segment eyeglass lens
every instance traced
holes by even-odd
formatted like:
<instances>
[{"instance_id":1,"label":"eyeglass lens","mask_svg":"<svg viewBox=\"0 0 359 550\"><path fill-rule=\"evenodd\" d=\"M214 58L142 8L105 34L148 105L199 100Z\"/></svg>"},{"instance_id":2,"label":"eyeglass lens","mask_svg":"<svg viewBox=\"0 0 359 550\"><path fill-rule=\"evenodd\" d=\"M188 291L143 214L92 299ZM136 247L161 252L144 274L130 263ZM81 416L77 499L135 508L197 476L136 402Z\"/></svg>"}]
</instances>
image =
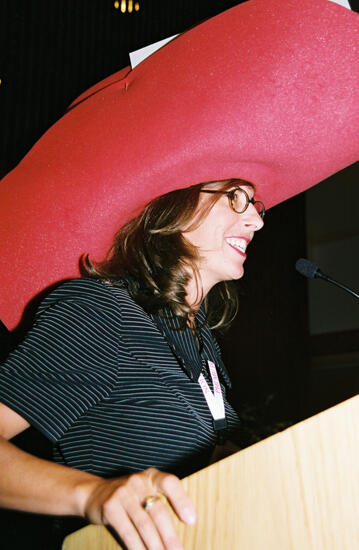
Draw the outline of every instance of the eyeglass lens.
<instances>
[{"instance_id":1,"label":"eyeglass lens","mask_svg":"<svg viewBox=\"0 0 359 550\"><path fill-rule=\"evenodd\" d=\"M240 213L244 212L248 205L248 196L245 191L239 188L234 191L232 203L234 210Z\"/></svg>"},{"instance_id":2,"label":"eyeglass lens","mask_svg":"<svg viewBox=\"0 0 359 550\"><path fill-rule=\"evenodd\" d=\"M264 210L263 205L261 201L256 201L250 200L247 193L242 189L240 188L235 190L232 203L234 210L239 213L243 213L248 207L249 203L253 204L258 214L262 215Z\"/></svg>"}]
</instances>

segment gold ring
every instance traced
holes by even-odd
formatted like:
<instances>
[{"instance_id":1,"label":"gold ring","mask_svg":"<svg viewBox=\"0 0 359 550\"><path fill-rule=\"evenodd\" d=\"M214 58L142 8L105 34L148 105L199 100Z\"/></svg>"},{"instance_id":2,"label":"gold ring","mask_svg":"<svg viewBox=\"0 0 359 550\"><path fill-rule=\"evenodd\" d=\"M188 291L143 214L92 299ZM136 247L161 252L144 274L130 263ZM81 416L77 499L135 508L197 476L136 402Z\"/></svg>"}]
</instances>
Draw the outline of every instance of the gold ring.
<instances>
[{"instance_id":1,"label":"gold ring","mask_svg":"<svg viewBox=\"0 0 359 550\"><path fill-rule=\"evenodd\" d=\"M145 511L149 511L156 502L160 501L166 503L167 501L166 497L163 494L159 493L154 494L156 495L151 495L145 498L142 503L142 507L143 507Z\"/></svg>"}]
</instances>

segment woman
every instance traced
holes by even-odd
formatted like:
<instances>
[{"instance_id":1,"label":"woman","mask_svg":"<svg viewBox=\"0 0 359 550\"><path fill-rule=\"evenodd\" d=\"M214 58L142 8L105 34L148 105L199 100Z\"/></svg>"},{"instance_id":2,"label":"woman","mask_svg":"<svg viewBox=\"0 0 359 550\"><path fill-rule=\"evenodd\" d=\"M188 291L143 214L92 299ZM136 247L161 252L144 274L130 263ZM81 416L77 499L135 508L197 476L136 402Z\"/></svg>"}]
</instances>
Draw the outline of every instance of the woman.
<instances>
[{"instance_id":1,"label":"woman","mask_svg":"<svg viewBox=\"0 0 359 550\"><path fill-rule=\"evenodd\" d=\"M90 278L68 281L51 293L41 304L33 327L24 341L9 357L0 372L0 399L1 467L2 475L0 505L45 514L82 516L91 522L111 525L130 550L181 547L162 499L166 496L179 518L188 523L194 523L195 512L178 479L206 465L215 445L234 434L238 425L237 415L224 397L229 380L206 320L211 317L210 301L215 291L222 304L222 311L215 321L217 327L228 323L236 308L236 300L227 282L242 277L247 245L263 225L264 205L254 199L254 186L249 182L234 179L195 186L166 194L152 201L139 216L124 226L117 235L109 257L103 264L94 265L87 259L86 268ZM32 424L53 442L56 465L25 454L7 441Z\"/></svg>"}]
</instances>

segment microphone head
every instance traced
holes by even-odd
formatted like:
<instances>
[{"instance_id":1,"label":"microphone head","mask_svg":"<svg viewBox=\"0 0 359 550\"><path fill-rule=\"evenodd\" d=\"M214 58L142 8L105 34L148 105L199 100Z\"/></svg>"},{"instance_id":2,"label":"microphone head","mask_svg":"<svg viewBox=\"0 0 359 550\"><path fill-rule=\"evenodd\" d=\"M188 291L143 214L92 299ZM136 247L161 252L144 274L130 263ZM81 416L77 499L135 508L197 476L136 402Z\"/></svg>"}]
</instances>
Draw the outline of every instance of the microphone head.
<instances>
[{"instance_id":1,"label":"microphone head","mask_svg":"<svg viewBox=\"0 0 359 550\"><path fill-rule=\"evenodd\" d=\"M304 276L308 278L314 278L318 275L319 271L319 267L314 263L306 259L302 258L301 258L296 261L295 267L298 272Z\"/></svg>"}]
</instances>

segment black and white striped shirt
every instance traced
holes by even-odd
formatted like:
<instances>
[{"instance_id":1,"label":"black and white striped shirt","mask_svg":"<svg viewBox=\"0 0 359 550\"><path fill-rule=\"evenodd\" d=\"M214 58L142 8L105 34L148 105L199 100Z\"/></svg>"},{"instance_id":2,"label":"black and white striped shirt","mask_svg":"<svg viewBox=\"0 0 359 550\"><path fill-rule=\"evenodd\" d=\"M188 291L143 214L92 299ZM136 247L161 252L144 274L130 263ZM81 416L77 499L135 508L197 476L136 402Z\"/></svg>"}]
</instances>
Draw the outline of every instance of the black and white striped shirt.
<instances>
[{"instance_id":1,"label":"black and white striped shirt","mask_svg":"<svg viewBox=\"0 0 359 550\"><path fill-rule=\"evenodd\" d=\"M21 415L53 442L55 461L105 477L125 474L152 466L178 475L182 477L205 466L217 439L211 415L197 380L208 359L213 361L218 369L224 391L229 379L220 357L218 347L206 325L203 310L198 313L199 324L203 326L201 332L201 354L190 330L172 330L166 320L158 316L148 314L130 297L125 285L119 288L93 279L76 279L65 283L48 295L39 308L34 325L23 342L10 355L0 370L0 400ZM229 433L238 429L238 417L225 398L225 407ZM178 322L174 317L170 324Z\"/></svg>"}]
</instances>

